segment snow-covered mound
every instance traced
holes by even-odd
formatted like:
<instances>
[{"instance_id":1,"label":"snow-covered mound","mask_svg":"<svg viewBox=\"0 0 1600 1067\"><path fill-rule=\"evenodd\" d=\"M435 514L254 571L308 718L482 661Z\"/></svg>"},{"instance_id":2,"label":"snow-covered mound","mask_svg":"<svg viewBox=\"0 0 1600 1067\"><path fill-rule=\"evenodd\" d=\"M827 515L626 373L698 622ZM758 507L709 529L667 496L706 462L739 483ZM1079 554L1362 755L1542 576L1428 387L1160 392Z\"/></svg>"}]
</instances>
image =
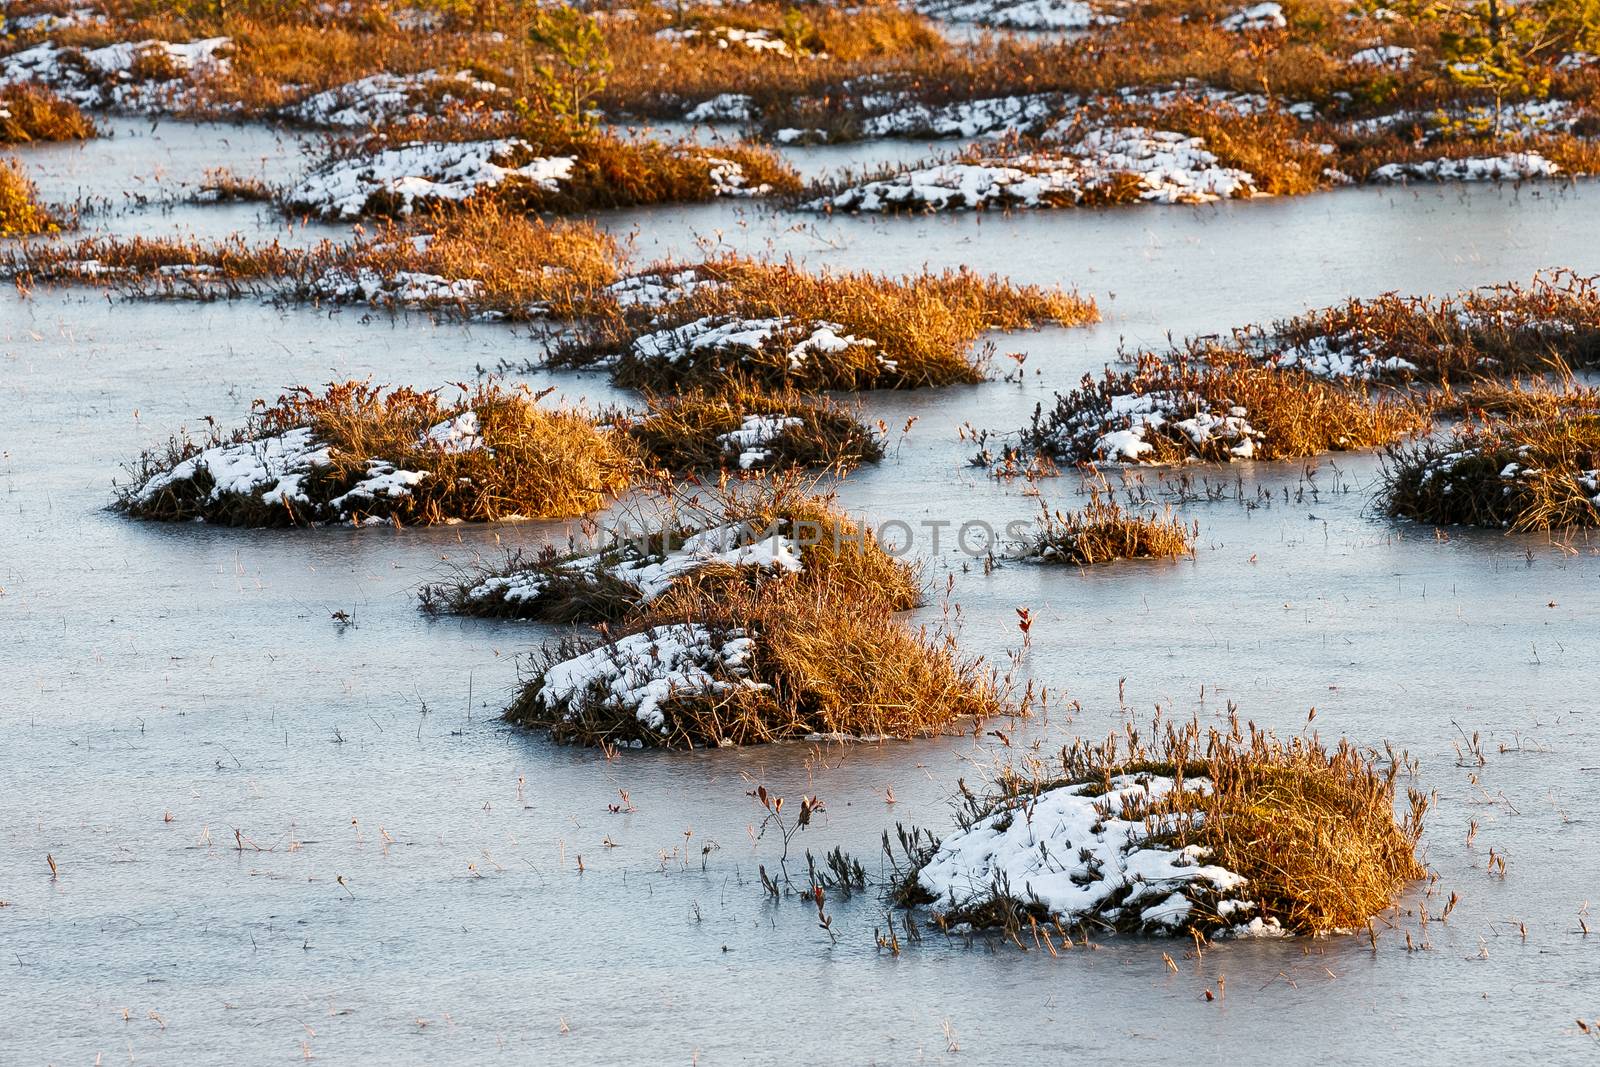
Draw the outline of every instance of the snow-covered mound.
<instances>
[{"instance_id":1,"label":"snow-covered mound","mask_svg":"<svg viewBox=\"0 0 1600 1067\"><path fill-rule=\"evenodd\" d=\"M0 85L28 82L42 83L64 98L84 107L155 113L182 109L198 104L197 83L206 78L227 73L232 42L227 36L179 43L156 40L123 42L95 49L79 51L48 42L0 57Z\"/></svg>"},{"instance_id":2,"label":"snow-covered mound","mask_svg":"<svg viewBox=\"0 0 1600 1067\"><path fill-rule=\"evenodd\" d=\"M310 427L298 427L279 433L205 448L152 477L128 493L123 504L133 514L161 518L185 516L244 525L298 524L348 521L360 517L383 516L430 475L429 470L407 470L380 458L367 458L355 477L336 469L334 453ZM418 446L446 453L484 448L476 413L469 411L419 434Z\"/></svg>"},{"instance_id":3,"label":"snow-covered mound","mask_svg":"<svg viewBox=\"0 0 1600 1067\"><path fill-rule=\"evenodd\" d=\"M1125 813L1157 809L1176 787L1173 778L1144 774L1114 776L1106 792L1103 783L1066 785L1004 804L966 829L947 837L916 876L919 888L933 898L932 909L959 924L998 896L1041 911L1068 929L1087 926L1145 933L1173 933L1185 928L1197 908L1231 921L1243 933L1280 933L1276 918L1261 918L1257 903L1242 896L1249 888L1246 878L1207 861L1208 853L1198 844L1180 848L1166 842L1190 815L1164 814L1126 818ZM1204 779L1186 779L1183 789L1204 794L1211 784Z\"/></svg>"},{"instance_id":4,"label":"snow-covered mound","mask_svg":"<svg viewBox=\"0 0 1600 1067\"><path fill-rule=\"evenodd\" d=\"M932 165L856 185L807 205L814 210L873 211L975 209L993 207L1052 207L1099 201L1110 197L1169 203L1197 203L1255 195L1255 179L1245 171L1221 166L1200 138L1139 127L1092 129L1074 144L1057 151L1030 153L1011 158L985 159ZM1134 184L1131 197L1120 185L1131 180Z\"/></svg>"},{"instance_id":5,"label":"snow-covered mound","mask_svg":"<svg viewBox=\"0 0 1600 1067\"><path fill-rule=\"evenodd\" d=\"M847 333L841 324L823 321L800 322L785 316L761 319L745 319L722 316L707 316L681 326L666 328L642 335L633 341L630 355L639 360L678 363L704 355L754 356L769 351L783 351L792 370L802 370L817 355L841 353L854 349L874 349L877 342Z\"/></svg>"},{"instance_id":6,"label":"snow-covered mound","mask_svg":"<svg viewBox=\"0 0 1600 1067\"><path fill-rule=\"evenodd\" d=\"M534 698L547 712L571 720L599 715L621 716L636 720L646 730L662 734L670 732L667 716L672 701L706 696L757 685L749 679L754 640L741 629L718 633L698 624L681 623L661 626L618 639L546 668Z\"/></svg>"},{"instance_id":7,"label":"snow-covered mound","mask_svg":"<svg viewBox=\"0 0 1600 1067\"><path fill-rule=\"evenodd\" d=\"M494 83L482 80L465 70L449 75L436 69L409 74L378 73L314 94L285 110L287 118L310 125L343 128L357 128L379 126L418 114L425 100L430 100L435 110L482 100L507 92Z\"/></svg>"},{"instance_id":8,"label":"snow-covered mound","mask_svg":"<svg viewBox=\"0 0 1600 1067\"><path fill-rule=\"evenodd\" d=\"M480 190L514 181L527 182L547 192L556 192L572 172L574 157L533 157L531 146L517 138L474 141L407 144L370 154L336 158L314 169L283 196L288 207L328 218L355 218L370 212L408 214L422 203L464 201Z\"/></svg>"}]
</instances>

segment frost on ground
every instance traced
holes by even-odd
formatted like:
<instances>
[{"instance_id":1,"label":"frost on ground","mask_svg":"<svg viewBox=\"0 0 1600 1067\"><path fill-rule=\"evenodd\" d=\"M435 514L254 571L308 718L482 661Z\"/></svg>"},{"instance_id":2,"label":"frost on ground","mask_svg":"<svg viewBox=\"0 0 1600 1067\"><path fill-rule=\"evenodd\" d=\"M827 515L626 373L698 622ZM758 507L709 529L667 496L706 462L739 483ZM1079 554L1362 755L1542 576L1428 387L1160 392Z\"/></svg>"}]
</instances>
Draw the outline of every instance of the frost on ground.
<instances>
[{"instance_id":1,"label":"frost on ground","mask_svg":"<svg viewBox=\"0 0 1600 1067\"><path fill-rule=\"evenodd\" d=\"M812 210L871 211L944 210L1071 206L1084 203L1131 200L1168 203L1201 203L1256 194L1254 177L1241 170L1219 166L1217 157L1206 149L1202 138L1139 127L1116 127L1091 130L1074 143L1058 151L1029 153L1007 158L974 157L968 160L923 167L851 187L809 203Z\"/></svg>"},{"instance_id":2,"label":"frost on ground","mask_svg":"<svg viewBox=\"0 0 1600 1067\"><path fill-rule=\"evenodd\" d=\"M530 562L515 559L498 573L486 574L462 586L456 606L465 613L565 620L584 616L589 609L607 615L599 606L606 597L627 608L654 601L681 579L713 567L747 568L773 574L800 573L804 567L799 544L789 535L754 528L749 522L737 522L647 539L620 539L598 552Z\"/></svg>"},{"instance_id":3,"label":"frost on ground","mask_svg":"<svg viewBox=\"0 0 1600 1067\"><path fill-rule=\"evenodd\" d=\"M1512 152L1490 157L1441 158L1433 160L1386 164L1374 170L1370 177L1373 182L1437 181L1517 181L1557 177L1560 172L1558 165L1536 152Z\"/></svg>"},{"instance_id":4,"label":"frost on ground","mask_svg":"<svg viewBox=\"0 0 1600 1067\"><path fill-rule=\"evenodd\" d=\"M1249 899L1246 878L1207 861L1208 851L1198 844L1180 848L1168 843L1179 828L1198 828L1200 815L1181 813L1150 814L1178 788L1171 777L1121 774L1105 782L1069 784L1007 802L944 841L916 874L916 884L944 926L959 927L981 913L992 913L997 903L1057 922L1068 930L1086 927L1141 933L1171 934L1187 929L1196 912L1217 916L1240 933L1282 933L1276 918L1261 916L1259 903ZM1211 785L1206 779L1187 779L1181 789L1204 794Z\"/></svg>"},{"instance_id":5,"label":"frost on ground","mask_svg":"<svg viewBox=\"0 0 1600 1067\"><path fill-rule=\"evenodd\" d=\"M1078 30L1119 21L1113 16L1099 13L1092 5L1082 0L913 0L912 6L924 14L956 22L966 22L999 28L1029 30Z\"/></svg>"},{"instance_id":6,"label":"frost on ground","mask_svg":"<svg viewBox=\"0 0 1600 1067\"><path fill-rule=\"evenodd\" d=\"M351 219L366 214L407 214L427 203L461 202L481 190L512 182L526 183L544 192L556 192L570 175L575 161L572 156L538 157L524 140L514 138L477 141L407 144L370 154L336 158L314 169L283 196L288 207L327 218Z\"/></svg>"},{"instance_id":7,"label":"frost on ground","mask_svg":"<svg viewBox=\"0 0 1600 1067\"><path fill-rule=\"evenodd\" d=\"M507 92L492 82L482 80L465 70L450 75L436 69L409 74L378 73L312 95L285 110L286 117L308 125L341 128L374 127L418 115L429 107L440 110L479 103Z\"/></svg>"},{"instance_id":8,"label":"frost on ground","mask_svg":"<svg viewBox=\"0 0 1600 1067\"><path fill-rule=\"evenodd\" d=\"M624 717L636 721L643 730L664 736L671 732L669 716L675 703L711 697L739 688L760 687L749 678L754 640L740 629L717 633L699 624L682 623L659 626L607 643L545 667L534 700L549 713L570 723L587 719Z\"/></svg>"},{"instance_id":9,"label":"frost on ground","mask_svg":"<svg viewBox=\"0 0 1600 1067\"><path fill-rule=\"evenodd\" d=\"M231 38L216 37L184 43L150 40L126 42L80 51L48 42L0 57L0 86L32 81L45 85L60 96L83 107L151 113L185 110L199 105L198 83L211 76L228 72Z\"/></svg>"}]
</instances>

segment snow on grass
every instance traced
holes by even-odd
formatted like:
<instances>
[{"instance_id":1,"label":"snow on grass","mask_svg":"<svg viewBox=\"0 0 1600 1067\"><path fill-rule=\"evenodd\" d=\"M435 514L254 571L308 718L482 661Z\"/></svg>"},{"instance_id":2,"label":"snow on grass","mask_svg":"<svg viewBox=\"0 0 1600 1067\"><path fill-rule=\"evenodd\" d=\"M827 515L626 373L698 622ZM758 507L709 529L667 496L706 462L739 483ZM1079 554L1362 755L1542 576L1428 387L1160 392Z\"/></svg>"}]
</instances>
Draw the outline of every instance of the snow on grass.
<instances>
[{"instance_id":1,"label":"snow on grass","mask_svg":"<svg viewBox=\"0 0 1600 1067\"><path fill-rule=\"evenodd\" d=\"M419 100L431 91L442 87L446 90L438 101L440 105L506 92L492 82L481 80L465 69L450 76L436 69L410 74L377 73L315 94L288 108L285 113L289 118L311 125L342 128L377 127L417 113Z\"/></svg>"},{"instance_id":2,"label":"snow on grass","mask_svg":"<svg viewBox=\"0 0 1600 1067\"><path fill-rule=\"evenodd\" d=\"M532 566L514 566L506 573L486 576L463 591L465 603L500 601L509 606L532 608L558 588L581 584L618 583L634 591L639 603L648 604L664 594L676 581L712 566L747 567L772 573L799 573L804 569L800 546L793 538L775 532L759 539L750 523L739 522L709 527L687 536L677 548L655 549L632 540L621 540L601 551Z\"/></svg>"},{"instance_id":3,"label":"snow on grass","mask_svg":"<svg viewBox=\"0 0 1600 1067\"><path fill-rule=\"evenodd\" d=\"M152 40L124 42L82 51L60 47L48 42L0 57L0 85L33 81L47 86L63 98L83 107L149 112L172 111L197 102L193 79L227 72L230 60L222 53L233 45L229 37L215 37L183 43Z\"/></svg>"},{"instance_id":4,"label":"snow on grass","mask_svg":"<svg viewBox=\"0 0 1600 1067\"><path fill-rule=\"evenodd\" d=\"M1124 812L1148 810L1175 791L1172 777L1123 774L1110 779L1108 791L1102 783L1070 784L1006 803L968 827L946 838L916 877L920 888L933 897L932 909L958 917L1001 896L1041 908L1064 927L1095 926L1144 933L1172 933L1184 928L1197 905L1246 924L1258 905L1235 896L1248 885L1244 877L1206 861L1208 853L1202 846L1170 847L1161 840L1179 828L1178 820L1195 816L1169 814L1124 819ZM1203 793L1210 788L1206 779L1187 779L1182 788ZM1275 928L1276 919L1262 925Z\"/></svg>"},{"instance_id":5,"label":"snow on grass","mask_svg":"<svg viewBox=\"0 0 1600 1067\"><path fill-rule=\"evenodd\" d=\"M1230 456L1247 459L1254 455L1256 440L1262 436L1248 421L1248 411L1242 407L1231 407L1223 414L1212 413L1200 397L1169 391L1113 395L1103 425L1110 427L1093 438L1090 448L1092 456L1111 462L1143 462L1156 448L1147 438L1157 431L1168 429L1178 431L1197 451L1218 443L1225 445Z\"/></svg>"},{"instance_id":6,"label":"snow on grass","mask_svg":"<svg viewBox=\"0 0 1600 1067\"><path fill-rule=\"evenodd\" d=\"M924 14L956 22L966 22L1006 29L1037 30L1080 30L1119 21L1114 16L1101 14L1085 0L914 0L913 6Z\"/></svg>"},{"instance_id":7,"label":"snow on grass","mask_svg":"<svg viewBox=\"0 0 1600 1067\"><path fill-rule=\"evenodd\" d=\"M670 305L700 292L711 292L721 287L722 283L717 280L703 277L694 269L671 272L652 272L628 276L608 286L605 291L621 307L649 307Z\"/></svg>"},{"instance_id":8,"label":"snow on grass","mask_svg":"<svg viewBox=\"0 0 1600 1067\"><path fill-rule=\"evenodd\" d=\"M1052 92L952 102L944 105L911 104L865 119L861 125L862 136L870 138L891 137L972 137L1007 130L1026 130L1050 121L1075 104L1077 99Z\"/></svg>"},{"instance_id":9,"label":"snow on grass","mask_svg":"<svg viewBox=\"0 0 1600 1067\"><path fill-rule=\"evenodd\" d=\"M1558 165L1536 152L1511 152L1496 156L1479 156L1384 164L1370 174L1370 181L1396 183L1410 181L1516 181L1553 178L1561 173Z\"/></svg>"},{"instance_id":10,"label":"snow on grass","mask_svg":"<svg viewBox=\"0 0 1600 1067\"><path fill-rule=\"evenodd\" d=\"M675 700L708 696L755 684L749 678L754 640L738 628L720 634L698 624L683 623L660 626L616 640L546 668L534 699L547 710L570 721L598 712L621 713L637 720L645 729L663 734L669 733L665 710Z\"/></svg>"},{"instance_id":11,"label":"snow on grass","mask_svg":"<svg viewBox=\"0 0 1600 1067\"><path fill-rule=\"evenodd\" d=\"M1351 66L1385 67L1397 70L1409 70L1415 54L1413 49L1391 45L1384 45L1363 49L1350 56L1348 61Z\"/></svg>"},{"instance_id":12,"label":"snow on grass","mask_svg":"<svg viewBox=\"0 0 1600 1067\"><path fill-rule=\"evenodd\" d=\"M700 353L737 352L741 350L754 355L774 346L786 347L790 369L801 370L816 355L844 352L852 348L875 348L877 342L845 333L841 324L823 321L800 323L787 316L758 319L748 319L708 316L681 326L664 329L640 336L632 344L632 354L639 359L676 362Z\"/></svg>"},{"instance_id":13,"label":"snow on grass","mask_svg":"<svg viewBox=\"0 0 1600 1067\"><path fill-rule=\"evenodd\" d=\"M137 503L148 504L164 493L186 483L210 487L203 492L207 500L218 503L230 496L256 497L264 502L286 505L310 505L310 499L302 492L302 482L312 472L333 462L329 449L315 440L311 428L299 428L258 439L210 447L151 478L132 495Z\"/></svg>"},{"instance_id":14,"label":"snow on grass","mask_svg":"<svg viewBox=\"0 0 1600 1067\"><path fill-rule=\"evenodd\" d=\"M812 210L876 211L977 209L991 207L1050 207L1092 202L1114 193L1118 198L1167 203L1200 203L1255 194L1254 178L1245 171L1220 166L1201 138L1140 127L1116 127L1091 130L1075 143L1058 151L1023 154L1015 157L935 164L858 185L809 203ZM1128 175L1137 181L1131 193L1116 187Z\"/></svg>"},{"instance_id":15,"label":"snow on grass","mask_svg":"<svg viewBox=\"0 0 1600 1067\"><path fill-rule=\"evenodd\" d=\"M362 269L354 272L335 270L320 275L311 282L312 289L320 296L341 303L365 302L381 307L424 307L443 304L460 304L469 302L482 295L482 282L472 279L452 279L431 273L407 271L385 274L368 269Z\"/></svg>"},{"instance_id":16,"label":"snow on grass","mask_svg":"<svg viewBox=\"0 0 1600 1067\"><path fill-rule=\"evenodd\" d=\"M747 122L752 119L752 98L746 94L728 92L719 94L692 107L684 114L684 120L691 123Z\"/></svg>"},{"instance_id":17,"label":"snow on grass","mask_svg":"<svg viewBox=\"0 0 1600 1067\"><path fill-rule=\"evenodd\" d=\"M165 494L198 495L202 503L212 505L250 501L281 508L305 521L347 521L353 512L371 513L374 504L410 496L411 489L430 475L427 470L406 470L382 459L367 459L365 474L338 495L321 502L307 489L307 480L331 471L334 461L331 449L318 439L312 427L298 427L283 432L206 448L153 476L129 495L130 506L136 509L156 504ZM477 414L471 410L427 430L418 441L446 452L460 452L483 447Z\"/></svg>"},{"instance_id":18,"label":"snow on grass","mask_svg":"<svg viewBox=\"0 0 1600 1067\"><path fill-rule=\"evenodd\" d=\"M410 144L383 149L374 154L334 159L314 169L285 194L285 202L292 208L328 218L353 219L368 211L375 199L389 209L406 215L423 202L461 202L482 189L496 187L508 181L526 182L552 193L570 177L575 160L572 156L534 157L519 165L512 161L531 154L531 146L519 138L459 142Z\"/></svg>"},{"instance_id":19,"label":"snow on grass","mask_svg":"<svg viewBox=\"0 0 1600 1067\"><path fill-rule=\"evenodd\" d=\"M722 50L738 49L785 58L794 58L797 54L787 42L765 29L750 30L727 26L719 26L705 30L698 28L681 29L670 27L657 31L656 38L680 44L711 44ZM814 58L826 58L822 55L802 52L798 55Z\"/></svg>"},{"instance_id":20,"label":"snow on grass","mask_svg":"<svg viewBox=\"0 0 1600 1067\"><path fill-rule=\"evenodd\" d=\"M1220 24L1223 29L1234 31L1283 28L1288 26L1281 4L1267 0L1241 9L1223 19Z\"/></svg>"},{"instance_id":21,"label":"snow on grass","mask_svg":"<svg viewBox=\"0 0 1600 1067\"><path fill-rule=\"evenodd\" d=\"M1303 370L1319 377L1334 380L1363 380L1370 381L1408 375L1417 371L1416 365L1398 356L1385 357L1369 348L1356 337L1345 335L1322 335L1271 353L1268 358L1275 366Z\"/></svg>"},{"instance_id":22,"label":"snow on grass","mask_svg":"<svg viewBox=\"0 0 1600 1067\"><path fill-rule=\"evenodd\" d=\"M761 466L772 458L772 450L766 447L789 430L803 425L803 420L796 417L780 415L748 415L743 417L740 429L719 435L717 440L727 452L737 455L740 469L747 470Z\"/></svg>"}]
</instances>

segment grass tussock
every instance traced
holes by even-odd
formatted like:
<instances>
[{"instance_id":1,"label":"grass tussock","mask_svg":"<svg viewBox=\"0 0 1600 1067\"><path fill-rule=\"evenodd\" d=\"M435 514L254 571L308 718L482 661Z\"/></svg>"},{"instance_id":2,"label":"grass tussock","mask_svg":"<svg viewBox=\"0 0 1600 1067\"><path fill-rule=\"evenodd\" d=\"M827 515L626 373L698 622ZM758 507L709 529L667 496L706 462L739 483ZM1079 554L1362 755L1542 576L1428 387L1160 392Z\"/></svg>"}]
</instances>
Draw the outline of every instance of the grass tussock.
<instances>
[{"instance_id":1,"label":"grass tussock","mask_svg":"<svg viewBox=\"0 0 1600 1067\"><path fill-rule=\"evenodd\" d=\"M246 426L229 437L199 440L183 435L143 457L131 470L133 481L119 491L118 507L133 517L166 521L204 521L236 526L287 526L329 521L422 523L572 516L595 510L629 485L635 464L625 448L580 411L543 407L535 394L483 384L448 402L435 393L349 382L320 390L298 389L255 411Z\"/></svg>"},{"instance_id":2,"label":"grass tussock","mask_svg":"<svg viewBox=\"0 0 1600 1067\"><path fill-rule=\"evenodd\" d=\"M724 469L755 470L794 468L830 469L842 472L883 457L881 438L861 423L857 414L827 398L787 387L774 391L734 382L712 389L695 388L681 393L649 397L645 413L613 420L629 436L645 463L669 473Z\"/></svg>"},{"instance_id":3,"label":"grass tussock","mask_svg":"<svg viewBox=\"0 0 1600 1067\"><path fill-rule=\"evenodd\" d=\"M1253 364L1234 350L1202 345L1167 360L1143 353L1131 369L1109 369L1101 379L1086 376L1078 389L1058 395L1053 409L1037 408L1030 425L998 457L986 449L977 460L1006 474L1039 464L1081 465L1107 461L1158 464L1242 459L1283 460L1386 445L1426 427L1428 418L1419 405L1406 400L1333 385L1312 375Z\"/></svg>"},{"instance_id":4,"label":"grass tussock","mask_svg":"<svg viewBox=\"0 0 1600 1067\"><path fill-rule=\"evenodd\" d=\"M1023 556L1053 563L1082 566L1119 560L1152 559L1173 559L1192 554L1198 526L1187 525L1171 515L1137 514L1125 511L1113 499L1103 499L1096 491L1087 506L1075 512L1046 512L1040 530L1023 549Z\"/></svg>"},{"instance_id":5,"label":"grass tussock","mask_svg":"<svg viewBox=\"0 0 1600 1067\"><path fill-rule=\"evenodd\" d=\"M1504 528L1513 531L1542 531L1600 527L1600 406L1591 390L1564 393L1542 390L1497 390L1481 397L1476 416L1444 438L1420 441L1391 450L1385 469L1381 500L1390 515L1437 525L1463 525Z\"/></svg>"},{"instance_id":6,"label":"grass tussock","mask_svg":"<svg viewBox=\"0 0 1600 1067\"><path fill-rule=\"evenodd\" d=\"M1600 365L1600 294L1596 278L1561 269L1536 275L1530 284L1504 283L1440 298L1386 294L1370 299L1359 299L1240 334L1241 343L1271 363L1313 367L1326 376L1444 384L1490 378L1554 372Z\"/></svg>"},{"instance_id":7,"label":"grass tussock","mask_svg":"<svg viewBox=\"0 0 1600 1067\"><path fill-rule=\"evenodd\" d=\"M688 574L602 641L548 646L536 656L529 681L505 715L513 723L546 730L559 742L687 747L760 743L817 735L855 737L913 737L948 729L960 718L1017 712L1005 685L979 662L962 658L948 634L912 630L894 615L910 604L910 569L875 548L863 548L863 528L832 513L815 520L828 531L802 551L802 569L755 570L755 581L732 581L712 567Z\"/></svg>"},{"instance_id":8,"label":"grass tussock","mask_svg":"<svg viewBox=\"0 0 1600 1067\"><path fill-rule=\"evenodd\" d=\"M552 356L557 365L580 366L607 363L617 383L630 387L665 390L737 376L765 384L813 389L905 388L983 381L984 365L969 349L984 330L1021 328L1048 323L1079 326L1099 317L1093 301L1063 290L1021 285L963 270L894 279L862 272L809 273L790 260L778 264L724 256L692 268L695 281L669 303L634 304L597 321ZM759 326L765 336L716 341L710 332L730 325L739 336ZM664 277L680 273L682 268L655 267Z\"/></svg>"},{"instance_id":9,"label":"grass tussock","mask_svg":"<svg viewBox=\"0 0 1600 1067\"><path fill-rule=\"evenodd\" d=\"M0 144L81 140L96 137L98 132L92 121L74 104L60 98L44 87L25 82L0 87Z\"/></svg>"},{"instance_id":10,"label":"grass tussock","mask_svg":"<svg viewBox=\"0 0 1600 1067\"><path fill-rule=\"evenodd\" d=\"M47 208L39 202L35 186L20 163L10 158L0 158L0 237L22 237L58 233L63 223Z\"/></svg>"},{"instance_id":11,"label":"grass tussock","mask_svg":"<svg viewBox=\"0 0 1600 1067\"><path fill-rule=\"evenodd\" d=\"M1396 817L1397 783L1404 757L1381 760L1343 740L1330 747L1314 735L1283 740L1251 724L1243 731L1235 717L1228 730L1157 724L1151 741L1130 726L1097 745L1078 741L1063 750L1055 775L1003 773L994 791L980 796L964 789L959 831L941 842L902 831L911 866L902 871L893 896L903 905L930 904L940 925L1000 929L1020 943L1032 930L1076 934L1114 930L1209 937L1246 926L1257 932L1320 934L1366 927L1369 919L1392 906L1403 888L1426 873L1416 853L1429 798L1411 788L1405 816ZM1056 840L1054 821L1039 831L1028 830L1035 812L1054 812L1057 806L1095 822L1077 841ZM960 849L994 846L990 884L954 884L950 875L963 870ZM1166 877L1132 878L1118 870L1134 853L1174 858ZM1048 872L1055 881L1063 864L1072 869L1075 892L1056 900L1047 879L1035 887L1026 875ZM1032 853L1048 849L1049 860L1034 865Z\"/></svg>"},{"instance_id":12,"label":"grass tussock","mask_svg":"<svg viewBox=\"0 0 1600 1067\"><path fill-rule=\"evenodd\" d=\"M694 577L694 595L709 598L727 584L762 584L792 570L799 584L825 584L897 611L917 606L922 592L915 568L885 552L860 523L851 521L829 497L815 495L793 478L770 481L722 481L688 495L670 494L664 516L628 512L613 524L597 546L573 547L565 553L550 545L535 554L512 552L500 564L469 567L446 581L426 585L419 593L422 609L430 614L455 614L561 623L636 625L652 617L655 601L681 583Z\"/></svg>"}]
</instances>

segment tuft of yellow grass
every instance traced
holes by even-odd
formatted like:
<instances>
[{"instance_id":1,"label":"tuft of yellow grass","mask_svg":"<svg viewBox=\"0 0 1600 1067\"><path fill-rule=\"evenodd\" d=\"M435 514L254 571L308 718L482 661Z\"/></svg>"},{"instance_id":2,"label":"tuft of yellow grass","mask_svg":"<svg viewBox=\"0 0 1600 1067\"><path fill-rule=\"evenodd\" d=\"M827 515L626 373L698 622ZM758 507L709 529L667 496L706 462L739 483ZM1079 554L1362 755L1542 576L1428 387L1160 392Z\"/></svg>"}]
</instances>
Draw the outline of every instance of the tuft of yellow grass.
<instances>
[{"instance_id":1,"label":"tuft of yellow grass","mask_svg":"<svg viewBox=\"0 0 1600 1067\"><path fill-rule=\"evenodd\" d=\"M32 83L24 82L0 87L0 144L14 144L88 139L98 135L97 129L75 104L60 98L48 89Z\"/></svg>"},{"instance_id":2,"label":"tuft of yellow grass","mask_svg":"<svg viewBox=\"0 0 1600 1067\"><path fill-rule=\"evenodd\" d=\"M50 211L39 203L35 186L19 162L9 158L0 158L0 237L23 237L60 232L61 222Z\"/></svg>"},{"instance_id":3,"label":"tuft of yellow grass","mask_svg":"<svg viewBox=\"0 0 1600 1067\"><path fill-rule=\"evenodd\" d=\"M1026 556L1047 562L1081 566L1120 560L1176 558L1193 553L1197 527L1185 524L1168 512L1164 515L1128 513L1113 500L1104 498L1095 490L1088 505L1074 512L1045 511L1041 528L1024 550Z\"/></svg>"}]
</instances>

